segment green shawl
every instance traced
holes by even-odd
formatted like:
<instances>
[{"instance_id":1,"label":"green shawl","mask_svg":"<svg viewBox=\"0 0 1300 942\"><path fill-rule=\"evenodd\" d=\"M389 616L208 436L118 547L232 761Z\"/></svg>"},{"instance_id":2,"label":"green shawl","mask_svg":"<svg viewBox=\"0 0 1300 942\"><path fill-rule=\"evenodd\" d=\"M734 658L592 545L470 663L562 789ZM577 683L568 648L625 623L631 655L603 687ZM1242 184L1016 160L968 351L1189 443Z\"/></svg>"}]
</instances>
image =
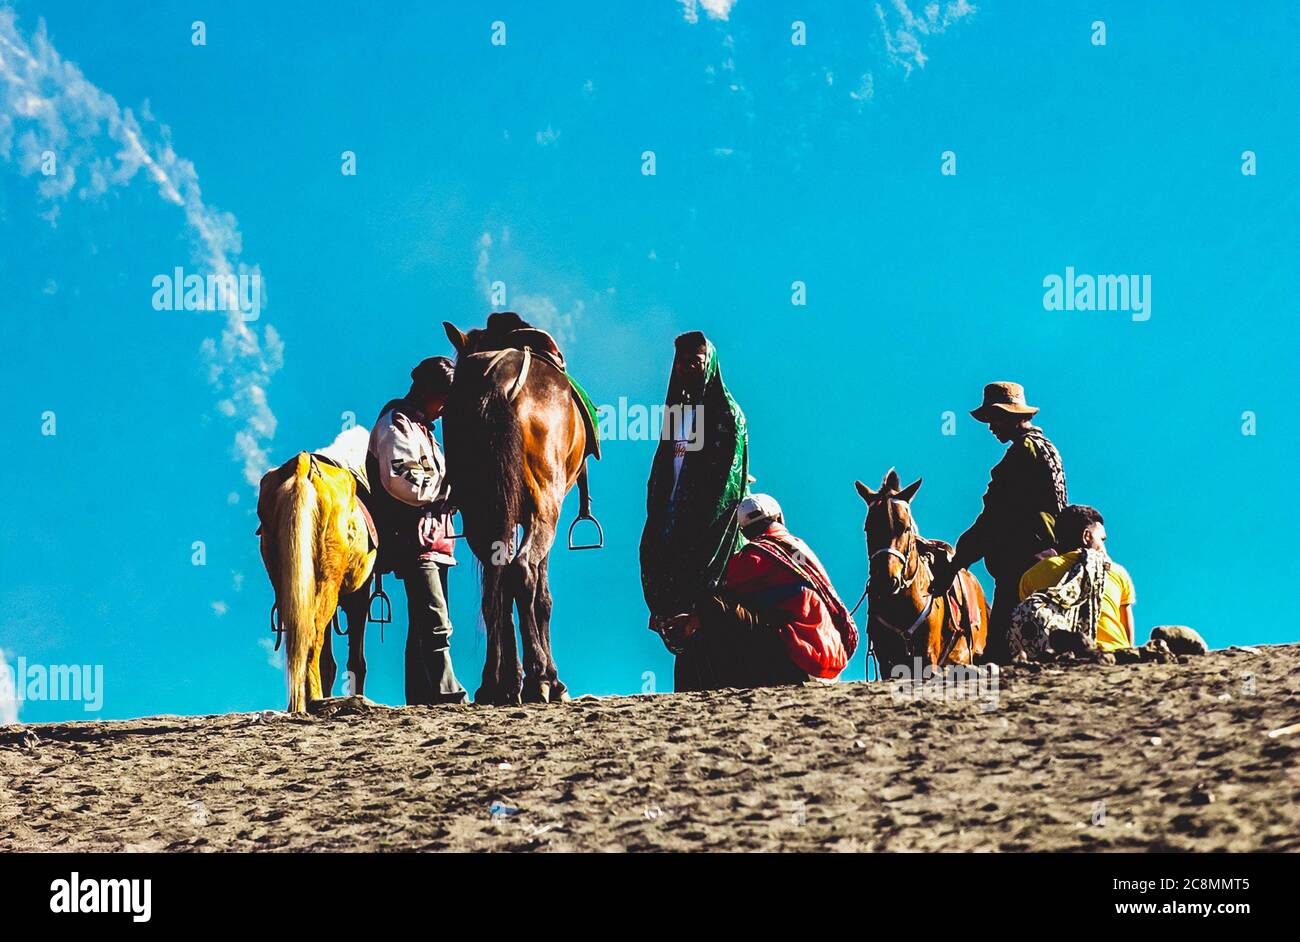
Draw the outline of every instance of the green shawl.
<instances>
[{"instance_id":1,"label":"green shawl","mask_svg":"<svg viewBox=\"0 0 1300 942\"><path fill-rule=\"evenodd\" d=\"M666 398L665 429L654 458L648 483L647 518L640 545L643 594L651 614L667 615L691 610L720 583L729 560L743 542L735 510L746 494L748 478L747 432L744 414L723 383L715 347L707 340L702 402L687 403L685 391L677 387L671 374ZM695 420L703 426L701 449L686 452L675 491L673 478L674 444L667 425L671 407L689 408L694 404L702 407Z\"/></svg>"}]
</instances>

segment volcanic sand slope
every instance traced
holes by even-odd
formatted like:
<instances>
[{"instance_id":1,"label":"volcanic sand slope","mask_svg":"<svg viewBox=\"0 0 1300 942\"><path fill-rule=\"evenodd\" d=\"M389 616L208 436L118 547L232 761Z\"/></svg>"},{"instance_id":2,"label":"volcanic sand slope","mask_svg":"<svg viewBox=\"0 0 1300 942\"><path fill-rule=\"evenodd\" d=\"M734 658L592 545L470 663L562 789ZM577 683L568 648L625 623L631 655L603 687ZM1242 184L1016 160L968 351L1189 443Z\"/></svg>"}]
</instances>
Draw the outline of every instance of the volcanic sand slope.
<instances>
[{"instance_id":1,"label":"volcanic sand slope","mask_svg":"<svg viewBox=\"0 0 1300 942\"><path fill-rule=\"evenodd\" d=\"M2 728L0 732L0 850L383 849L520 850L1013 850L1072 849L1295 850L1300 847L1300 733L1267 734L1300 722L1300 645L1227 650L1170 664L1023 666L1003 670L997 701L901 701L887 684L846 683L748 691L579 700L566 706L511 708L385 708L352 699L328 701L321 717L293 718L273 713Z\"/></svg>"}]
</instances>

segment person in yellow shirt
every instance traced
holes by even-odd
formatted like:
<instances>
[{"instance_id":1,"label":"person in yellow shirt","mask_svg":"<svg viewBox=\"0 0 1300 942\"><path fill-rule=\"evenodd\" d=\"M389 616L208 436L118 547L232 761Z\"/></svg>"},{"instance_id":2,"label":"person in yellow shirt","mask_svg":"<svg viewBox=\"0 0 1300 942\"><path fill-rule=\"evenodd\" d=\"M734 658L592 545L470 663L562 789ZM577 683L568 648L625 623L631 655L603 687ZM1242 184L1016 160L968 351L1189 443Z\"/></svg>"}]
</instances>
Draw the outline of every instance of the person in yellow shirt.
<instances>
[{"instance_id":1,"label":"person in yellow shirt","mask_svg":"<svg viewBox=\"0 0 1300 942\"><path fill-rule=\"evenodd\" d=\"M1057 520L1056 533L1059 546L1068 550L1040 560L1021 577L1018 592L1022 601L1030 595L1056 585L1078 560L1084 548L1106 553L1107 534L1102 516L1095 508L1084 505L1070 505L1063 509ZM1136 599L1133 582L1125 568L1111 560L1106 575L1096 630L1097 647L1105 652L1135 646L1135 626L1133 609Z\"/></svg>"}]
</instances>

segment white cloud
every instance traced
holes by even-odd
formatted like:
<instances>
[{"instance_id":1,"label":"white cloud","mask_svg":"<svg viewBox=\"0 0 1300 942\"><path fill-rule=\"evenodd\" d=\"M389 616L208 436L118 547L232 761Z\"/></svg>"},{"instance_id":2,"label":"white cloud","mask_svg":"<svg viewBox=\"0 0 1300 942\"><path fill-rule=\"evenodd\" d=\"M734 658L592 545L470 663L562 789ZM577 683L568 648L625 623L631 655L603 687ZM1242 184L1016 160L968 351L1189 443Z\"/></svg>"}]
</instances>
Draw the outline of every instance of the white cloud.
<instances>
[{"instance_id":1,"label":"white cloud","mask_svg":"<svg viewBox=\"0 0 1300 942\"><path fill-rule=\"evenodd\" d=\"M366 426L354 425L341 431L330 445L317 449L316 453L322 454L338 462L349 469L364 470L370 434Z\"/></svg>"},{"instance_id":2,"label":"white cloud","mask_svg":"<svg viewBox=\"0 0 1300 942\"><path fill-rule=\"evenodd\" d=\"M96 199L114 187L128 186L140 173L155 186L162 201L178 208L195 241L196 261L212 275L261 274L240 261L241 238L235 217L204 203L195 166L173 150L169 129L155 121L145 105L138 115L89 81L49 43L43 21L29 38L20 33L14 11L0 8L0 155L25 176L38 176L36 191L49 207L43 216L56 225L63 203L74 193L80 199ZM275 433L276 422L264 389L283 361L283 344L273 326L256 327L231 310L218 336L206 340L201 347L211 384L230 409L226 413L236 427L234 450L249 484L255 485L268 466L266 445ZM57 172L49 177L40 173L43 153L48 150L56 155Z\"/></svg>"},{"instance_id":3,"label":"white cloud","mask_svg":"<svg viewBox=\"0 0 1300 942\"><path fill-rule=\"evenodd\" d=\"M548 125L546 129L536 132L536 140L539 145L544 146L555 145L562 133Z\"/></svg>"},{"instance_id":4,"label":"white cloud","mask_svg":"<svg viewBox=\"0 0 1300 942\"><path fill-rule=\"evenodd\" d=\"M275 641L271 638L262 638L257 641L258 646L263 649L266 656L266 662L268 666L278 671L284 670L284 652L275 650Z\"/></svg>"},{"instance_id":5,"label":"white cloud","mask_svg":"<svg viewBox=\"0 0 1300 942\"><path fill-rule=\"evenodd\" d=\"M219 600L211 602L211 607L214 613L217 617L221 617L228 613L228 606L226 602Z\"/></svg>"},{"instance_id":6,"label":"white cloud","mask_svg":"<svg viewBox=\"0 0 1300 942\"><path fill-rule=\"evenodd\" d=\"M693 24L699 22L699 10L703 9L709 19L727 21L731 11L735 4L736 0L677 0L682 8L683 16L686 21Z\"/></svg>"},{"instance_id":7,"label":"white cloud","mask_svg":"<svg viewBox=\"0 0 1300 942\"><path fill-rule=\"evenodd\" d=\"M874 95L874 81L871 73L865 73L862 77L856 90L850 93L850 98L856 101L864 102L870 100Z\"/></svg>"},{"instance_id":8,"label":"white cloud","mask_svg":"<svg viewBox=\"0 0 1300 942\"><path fill-rule=\"evenodd\" d=\"M888 11L880 4L876 4L876 12L881 24L886 50L891 63L902 67L908 75L915 68L924 68L927 58L922 47L921 38L940 34L959 19L975 13L977 9L967 0L949 0L943 3L931 1L925 5L921 15L914 13L905 0L892 0L892 10Z\"/></svg>"},{"instance_id":9,"label":"white cloud","mask_svg":"<svg viewBox=\"0 0 1300 942\"><path fill-rule=\"evenodd\" d=\"M19 702L17 698L17 690L15 672L8 662L8 656L4 650L0 648L0 725L19 723Z\"/></svg>"}]
</instances>

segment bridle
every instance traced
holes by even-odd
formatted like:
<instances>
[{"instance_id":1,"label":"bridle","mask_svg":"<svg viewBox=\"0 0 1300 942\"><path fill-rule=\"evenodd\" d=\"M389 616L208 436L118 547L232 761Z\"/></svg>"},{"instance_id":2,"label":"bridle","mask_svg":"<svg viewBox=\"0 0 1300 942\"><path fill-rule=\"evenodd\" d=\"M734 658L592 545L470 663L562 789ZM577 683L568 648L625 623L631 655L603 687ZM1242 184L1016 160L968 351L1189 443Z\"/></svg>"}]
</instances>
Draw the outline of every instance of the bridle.
<instances>
[{"instance_id":1,"label":"bridle","mask_svg":"<svg viewBox=\"0 0 1300 942\"><path fill-rule=\"evenodd\" d=\"M874 551L868 546L868 573L862 596L855 605L851 614L857 610L870 593L871 585L871 564L879 556L892 556L899 559L903 567L903 579L896 589L880 598L897 598L914 584L924 563L917 549L918 532L914 521L909 521L908 528L904 536L908 539L905 552L894 548L892 534L890 545ZM877 612L869 612L869 620L874 621L897 636L910 657L914 649L914 640L917 629L928 621L933 610L935 602L934 596L930 595L920 613L906 629L898 627ZM880 676L880 664L871 635L868 630L868 656L877 659L877 675ZM891 505L897 498L885 498ZM907 571L910 565L913 569L909 576Z\"/></svg>"},{"instance_id":2,"label":"bridle","mask_svg":"<svg viewBox=\"0 0 1300 942\"><path fill-rule=\"evenodd\" d=\"M898 558L903 568L903 580L889 596L897 596L912 586L920 572L922 565L921 557L917 550L917 529L914 522L909 521L908 528L904 536L908 538L906 553L895 549L892 542L888 546L868 553L868 566L867 587L870 588L871 574L870 567L875 558L882 556L892 556ZM912 572L909 577L906 570L912 565ZM891 505L897 499L889 498Z\"/></svg>"}]
</instances>

